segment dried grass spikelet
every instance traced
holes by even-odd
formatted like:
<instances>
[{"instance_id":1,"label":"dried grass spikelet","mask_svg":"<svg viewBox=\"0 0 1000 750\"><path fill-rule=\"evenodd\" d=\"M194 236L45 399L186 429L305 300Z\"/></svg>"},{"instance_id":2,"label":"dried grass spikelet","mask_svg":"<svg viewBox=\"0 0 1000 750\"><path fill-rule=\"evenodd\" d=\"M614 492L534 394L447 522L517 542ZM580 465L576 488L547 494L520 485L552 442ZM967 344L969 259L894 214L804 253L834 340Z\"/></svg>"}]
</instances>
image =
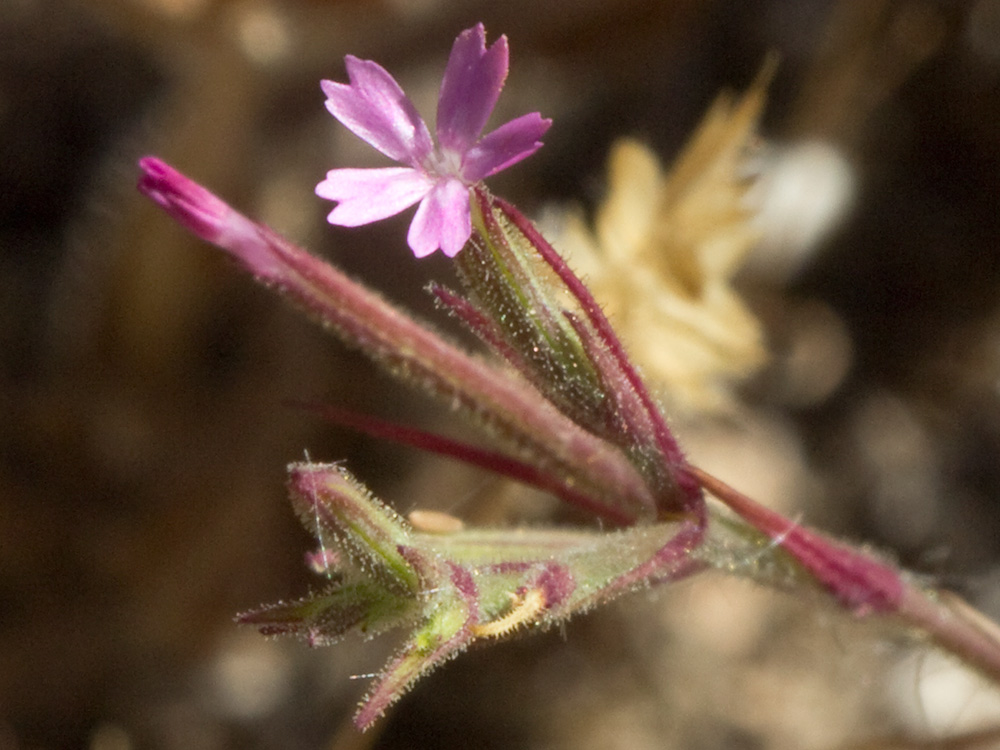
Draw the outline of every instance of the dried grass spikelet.
<instances>
[{"instance_id":1,"label":"dried grass spikelet","mask_svg":"<svg viewBox=\"0 0 1000 750\"><path fill-rule=\"evenodd\" d=\"M735 403L731 387L755 372L766 360L762 327L732 287L731 279L759 237L744 197L753 182L745 165L774 65L768 62L748 92L738 100L726 93L717 98L669 174L664 175L654 153L636 141L622 140L613 147L609 161L608 194L596 215L593 232L579 213L569 214L555 231L556 246L566 253L610 314L632 353L650 379L662 386L668 406L680 416L731 411Z\"/></svg>"}]
</instances>

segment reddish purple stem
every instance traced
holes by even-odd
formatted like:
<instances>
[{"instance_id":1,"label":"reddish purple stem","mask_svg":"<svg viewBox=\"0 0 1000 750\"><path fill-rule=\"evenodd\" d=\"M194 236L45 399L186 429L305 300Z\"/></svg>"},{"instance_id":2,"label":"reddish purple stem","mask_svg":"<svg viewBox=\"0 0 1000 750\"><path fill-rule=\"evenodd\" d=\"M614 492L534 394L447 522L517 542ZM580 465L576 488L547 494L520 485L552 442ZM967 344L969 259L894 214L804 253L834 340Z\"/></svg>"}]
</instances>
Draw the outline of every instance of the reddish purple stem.
<instances>
[{"instance_id":1,"label":"reddish purple stem","mask_svg":"<svg viewBox=\"0 0 1000 750\"><path fill-rule=\"evenodd\" d=\"M805 528L760 504L709 474L693 466L689 466L690 471L700 484L755 528L766 534L785 550L844 605L858 615L895 612L899 609L905 586L898 571L866 554L836 543L822 535Z\"/></svg>"}]
</instances>

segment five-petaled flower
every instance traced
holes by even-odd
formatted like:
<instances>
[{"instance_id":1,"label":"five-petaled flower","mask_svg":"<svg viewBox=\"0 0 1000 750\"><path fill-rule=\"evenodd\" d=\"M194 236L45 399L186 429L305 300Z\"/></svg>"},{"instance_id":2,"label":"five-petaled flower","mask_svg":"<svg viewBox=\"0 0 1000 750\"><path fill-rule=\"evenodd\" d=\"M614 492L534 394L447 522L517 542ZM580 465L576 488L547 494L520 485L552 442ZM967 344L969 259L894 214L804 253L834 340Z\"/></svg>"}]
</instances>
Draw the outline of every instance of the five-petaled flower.
<instances>
[{"instance_id":1,"label":"five-petaled flower","mask_svg":"<svg viewBox=\"0 0 1000 750\"><path fill-rule=\"evenodd\" d=\"M454 41L440 89L436 125L438 144L436 148L427 126L394 78L377 63L347 55L346 64L350 84L322 81L328 110L347 128L387 156L408 166L371 169L333 169L315 189L318 196L339 202L327 217L331 225L359 226L394 215L420 201L408 233L408 244L417 257L425 257L439 248L449 257L457 255L471 235L469 186L535 153L552 121L535 112L518 117L480 138L481 132L495 106L508 71L508 44L503 35L487 50L483 24L464 30Z\"/></svg>"}]
</instances>

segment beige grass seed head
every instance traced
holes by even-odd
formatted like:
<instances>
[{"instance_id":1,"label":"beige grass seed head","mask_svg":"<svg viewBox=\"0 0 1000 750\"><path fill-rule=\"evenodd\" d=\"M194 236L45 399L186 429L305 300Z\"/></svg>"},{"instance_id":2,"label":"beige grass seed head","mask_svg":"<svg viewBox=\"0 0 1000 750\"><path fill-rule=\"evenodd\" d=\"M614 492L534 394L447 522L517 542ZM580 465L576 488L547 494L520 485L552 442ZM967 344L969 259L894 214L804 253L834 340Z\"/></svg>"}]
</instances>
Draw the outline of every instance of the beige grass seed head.
<instances>
[{"instance_id":1,"label":"beige grass seed head","mask_svg":"<svg viewBox=\"0 0 1000 750\"><path fill-rule=\"evenodd\" d=\"M753 184L744 160L755 139L755 131L774 66L769 63L741 99L724 93L714 103L669 173L665 174L652 150L628 138L615 144L609 159L607 196L598 210L592 231L578 212L569 214L558 231L555 244L567 254L609 312L632 353L649 378L661 385L669 407L680 416L731 411L736 403L732 388L758 370L767 359L762 326L732 287L732 278L759 238L745 194Z\"/></svg>"}]
</instances>

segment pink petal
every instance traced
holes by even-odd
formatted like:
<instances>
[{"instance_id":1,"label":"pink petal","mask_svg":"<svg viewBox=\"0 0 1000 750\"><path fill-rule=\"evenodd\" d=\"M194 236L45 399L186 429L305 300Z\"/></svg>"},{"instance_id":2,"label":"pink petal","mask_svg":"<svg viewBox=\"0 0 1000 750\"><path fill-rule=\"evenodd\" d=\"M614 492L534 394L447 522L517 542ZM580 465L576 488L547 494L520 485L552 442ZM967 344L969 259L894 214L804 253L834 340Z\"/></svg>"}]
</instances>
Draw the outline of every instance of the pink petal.
<instances>
[{"instance_id":1,"label":"pink petal","mask_svg":"<svg viewBox=\"0 0 1000 750\"><path fill-rule=\"evenodd\" d=\"M471 234L470 198L468 188L458 179L450 179L438 183L422 201L419 206L410 227L408 234L408 242L416 257L421 258L427 256L439 248L449 257L454 257L464 246Z\"/></svg>"},{"instance_id":2,"label":"pink petal","mask_svg":"<svg viewBox=\"0 0 1000 750\"><path fill-rule=\"evenodd\" d=\"M433 189L434 183L420 171L405 167L391 167L379 169L337 169L329 171L325 180L318 184L315 191L318 196L340 202L326 218L330 223L341 226L358 226L380 220L399 213L423 198Z\"/></svg>"},{"instance_id":3,"label":"pink petal","mask_svg":"<svg viewBox=\"0 0 1000 750\"><path fill-rule=\"evenodd\" d=\"M375 62L364 60L349 55L345 58L350 84L343 84L327 80L321 81L321 86L327 97L326 107L344 126L390 158L416 167L433 150L433 143L426 125L407 96L389 73Z\"/></svg>"},{"instance_id":4,"label":"pink petal","mask_svg":"<svg viewBox=\"0 0 1000 750\"><path fill-rule=\"evenodd\" d=\"M209 191L191 180L157 157L147 156L138 161L143 174L137 187L140 191L164 209L183 225L200 237L212 243L223 230L226 219L231 212L230 207Z\"/></svg>"},{"instance_id":5,"label":"pink petal","mask_svg":"<svg viewBox=\"0 0 1000 750\"><path fill-rule=\"evenodd\" d=\"M502 36L487 50L485 46L485 30L481 23L462 32L454 41L440 89L437 113L437 135L441 147L461 154L474 144L493 110L507 75L509 54L506 37Z\"/></svg>"},{"instance_id":6,"label":"pink petal","mask_svg":"<svg viewBox=\"0 0 1000 750\"><path fill-rule=\"evenodd\" d=\"M524 115L508 122L485 136L467 152L463 160L462 175L465 180L472 183L494 174L516 163L532 154L543 145L540 139L548 129L552 121L535 112Z\"/></svg>"},{"instance_id":7,"label":"pink petal","mask_svg":"<svg viewBox=\"0 0 1000 750\"><path fill-rule=\"evenodd\" d=\"M280 272L263 236L264 230L236 211L215 195L156 157L148 156L138 161L143 173L138 186L140 191L159 205L180 223L198 236L224 249L241 262L256 276L270 279Z\"/></svg>"},{"instance_id":8,"label":"pink petal","mask_svg":"<svg viewBox=\"0 0 1000 750\"><path fill-rule=\"evenodd\" d=\"M138 186L140 191L159 205L184 226L200 237L220 247L245 266L255 277L281 284L289 274L286 262L276 250L282 241L271 230L255 223L236 211L215 195L156 157L146 156L138 163L143 172ZM302 251L298 251L303 257L303 265L321 263Z\"/></svg>"}]
</instances>

